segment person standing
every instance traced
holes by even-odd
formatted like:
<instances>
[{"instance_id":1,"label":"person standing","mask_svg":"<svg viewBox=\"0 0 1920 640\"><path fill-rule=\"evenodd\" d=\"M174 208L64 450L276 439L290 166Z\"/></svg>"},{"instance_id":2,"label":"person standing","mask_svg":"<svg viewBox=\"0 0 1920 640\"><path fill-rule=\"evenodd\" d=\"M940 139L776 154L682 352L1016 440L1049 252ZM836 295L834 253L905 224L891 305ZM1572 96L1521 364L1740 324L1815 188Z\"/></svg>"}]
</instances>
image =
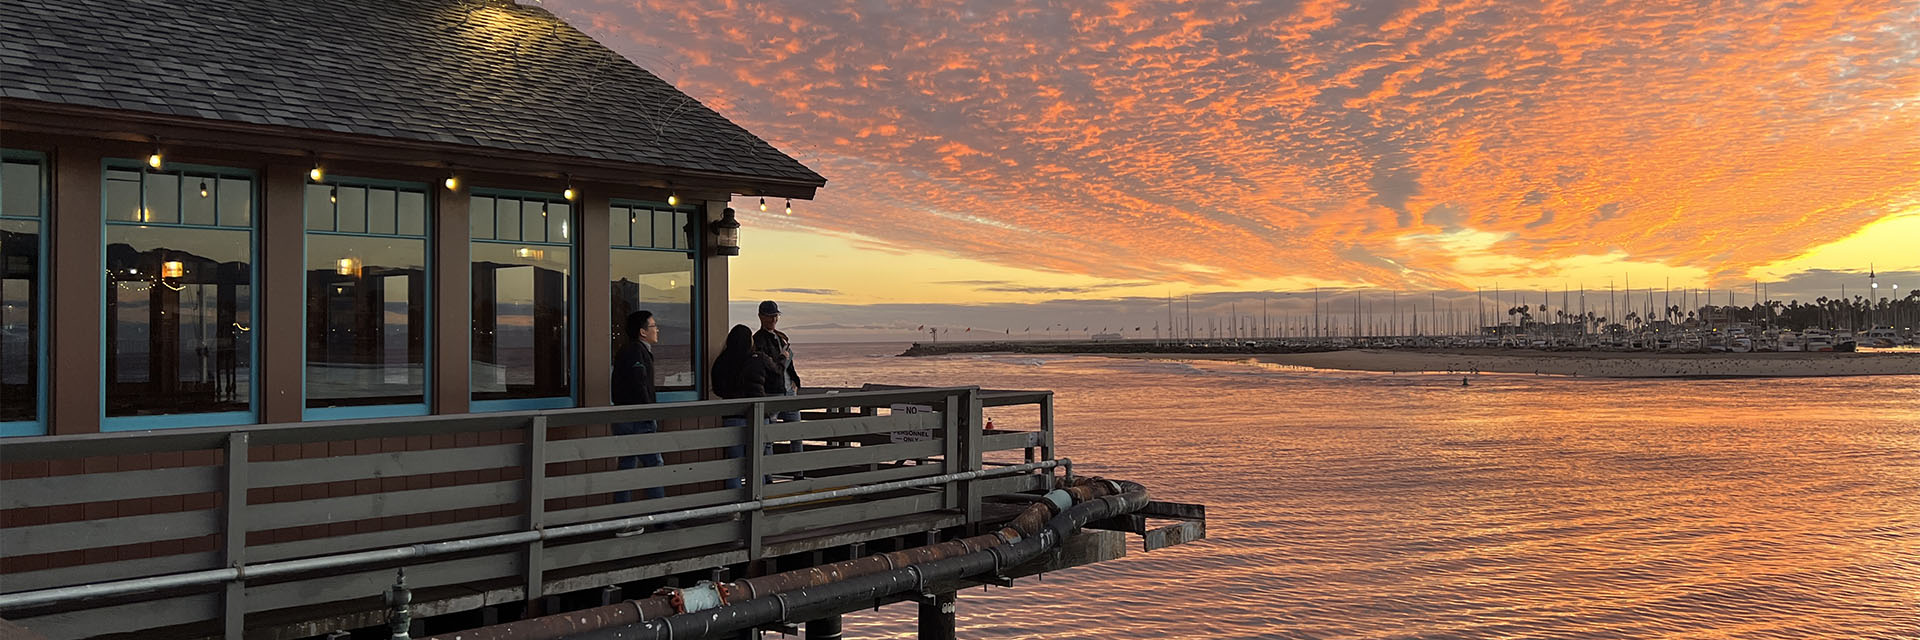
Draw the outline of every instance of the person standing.
<instances>
[{"instance_id":1,"label":"person standing","mask_svg":"<svg viewBox=\"0 0 1920 640\"><path fill-rule=\"evenodd\" d=\"M794 365L791 342L787 335L776 328L782 312L775 301L767 300L759 303L758 312L761 328L753 335L755 350L767 356L774 366L776 380L769 381L768 389L779 389L779 395L794 396L800 388L800 380ZM779 422L797 422L800 418L798 411L777 412L776 417ZM803 452L803 443L796 441L791 444L790 452ZM798 478L804 474L795 474Z\"/></svg>"},{"instance_id":2,"label":"person standing","mask_svg":"<svg viewBox=\"0 0 1920 640\"><path fill-rule=\"evenodd\" d=\"M613 404L618 405L652 404L656 401L654 357L650 346L658 341L659 327L651 311L639 310L628 315L624 326L626 342L614 356L611 383ZM620 456L617 468L656 467L663 464L663 457L658 452L634 455ZM635 422L613 423L612 428L613 435L632 435L658 432L655 420L642 420ZM649 487L643 490L647 499L665 498L664 487ZM631 492L623 490L615 493L615 502L627 502L631 500Z\"/></svg>"},{"instance_id":3,"label":"person standing","mask_svg":"<svg viewBox=\"0 0 1920 640\"><path fill-rule=\"evenodd\" d=\"M724 399L758 398L781 394L779 389L772 386L778 377L770 358L754 349L752 329L743 324L738 324L731 329L720 352L710 370L712 386L715 395ZM743 428L750 422L746 414L723 415L722 427ZM743 445L731 445L725 448L728 459L740 458L744 453ZM725 485L729 489L739 489L743 483L741 478L728 478Z\"/></svg>"}]
</instances>

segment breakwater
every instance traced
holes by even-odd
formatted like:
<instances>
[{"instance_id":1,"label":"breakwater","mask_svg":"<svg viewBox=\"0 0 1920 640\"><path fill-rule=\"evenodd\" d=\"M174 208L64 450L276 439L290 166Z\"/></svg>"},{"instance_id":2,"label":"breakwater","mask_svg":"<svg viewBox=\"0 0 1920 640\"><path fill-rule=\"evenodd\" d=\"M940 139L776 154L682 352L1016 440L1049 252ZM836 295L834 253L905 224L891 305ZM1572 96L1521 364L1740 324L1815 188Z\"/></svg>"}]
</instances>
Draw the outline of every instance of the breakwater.
<instances>
[{"instance_id":1,"label":"breakwater","mask_svg":"<svg viewBox=\"0 0 1920 640\"><path fill-rule=\"evenodd\" d=\"M1285 354L1337 351L1345 347L1328 344L1292 344L1265 342L1256 344L1240 343L1169 343L1144 341L1075 341L1069 342L1007 341L915 343L899 355L903 357L933 356L972 353L1071 354Z\"/></svg>"}]
</instances>

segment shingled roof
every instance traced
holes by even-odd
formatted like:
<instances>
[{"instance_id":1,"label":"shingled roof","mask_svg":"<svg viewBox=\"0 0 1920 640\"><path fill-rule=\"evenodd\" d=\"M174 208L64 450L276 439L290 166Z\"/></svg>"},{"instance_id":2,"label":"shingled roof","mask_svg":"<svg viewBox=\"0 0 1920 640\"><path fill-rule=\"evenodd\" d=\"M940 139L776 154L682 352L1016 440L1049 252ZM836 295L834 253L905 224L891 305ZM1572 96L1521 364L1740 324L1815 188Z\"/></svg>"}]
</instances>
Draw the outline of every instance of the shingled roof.
<instances>
[{"instance_id":1,"label":"shingled roof","mask_svg":"<svg viewBox=\"0 0 1920 640\"><path fill-rule=\"evenodd\" d=\"M497 0L10 0L0 27L0 92L6 98L548 154L820 186L826 181L820 175L544 10Z\"/></svg>"}]
</instances>

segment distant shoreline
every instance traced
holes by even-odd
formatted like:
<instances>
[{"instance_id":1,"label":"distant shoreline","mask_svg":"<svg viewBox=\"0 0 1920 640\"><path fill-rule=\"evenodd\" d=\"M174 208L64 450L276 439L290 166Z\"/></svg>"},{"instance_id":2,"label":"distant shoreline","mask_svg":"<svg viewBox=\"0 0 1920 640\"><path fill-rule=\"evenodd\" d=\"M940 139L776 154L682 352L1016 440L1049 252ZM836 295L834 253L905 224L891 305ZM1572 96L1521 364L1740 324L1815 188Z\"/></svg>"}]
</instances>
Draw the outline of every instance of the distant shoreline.
<instances>
[{"instance_id":1,"label":"distant shoreline","mask_svg":"<svg viewBox=\"0 0 1920 640\"><path fill-rule=\"evenodd\" d=\"M1242 355L1110 354L1114 357L1156 359L1252 359L1264 363L1320 369L1411 373L1415 372L1460 374L1489 373L1528 374L1603 378L1746 378L1884 375L1920 375L1920 352L1878 352L1858 353L1806 352L1722 354L1574 351L1543 351L1492 349L1447 349L1397 350L1353 349L1312 353Z\"/></svg>"}]
</instances>

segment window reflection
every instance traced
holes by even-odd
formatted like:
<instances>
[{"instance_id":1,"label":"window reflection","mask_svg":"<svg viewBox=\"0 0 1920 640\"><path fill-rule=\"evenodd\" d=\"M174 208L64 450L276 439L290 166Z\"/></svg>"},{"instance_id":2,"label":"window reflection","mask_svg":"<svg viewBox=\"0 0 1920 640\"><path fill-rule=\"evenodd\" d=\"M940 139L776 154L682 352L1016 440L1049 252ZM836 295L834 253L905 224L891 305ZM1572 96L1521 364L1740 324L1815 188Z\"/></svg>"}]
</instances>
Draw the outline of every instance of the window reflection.
<instances>
[{"instance_id":1,"label":"window reflection","mask_svg":"<svg viewBox=\"0 0 1920 640\"><path fill-rule=\"evenodd\" d=\"M251 233L240 230L109 224L105 230L107 285L106 416L122 416L250 410L251 406L252 325L251 272Z\"/></svg>"},{"instance_id":2,"label":"window reflection","mask_svg":"<svg viewBox=\"0 0 1920 640\"><path fill-rule=\"evenodd\" d=\"M562 197L541 198L497 196L475 196L469 210L475 242L471 245L472 291L471 327L473 336L470 377L472 396L475 401L568 398L572 395L570 298L571 254L568 242L570 209Z\"/></svg>"},{"instance_id":3,"label":"window reflection","mask_svg":"<svg viewBox=\"0 0 1920 640\"><path fill-rule=\"evenodd\" d=\"M42 220L45 181L40 161L9 157L0 167L0 423L38 421L39 401L41 321L45 297L42 287Z\"/></svg>"},{"instance_id":4,"label":"window reflection","mask_svg":"<svg viewBox=\"0 0 1920 640\"><path fill-rule=\"evenodd\" d=\"M651 310L662 330L655 348L656 386L662 390L688 391L697 389L696 344L699 338L694 313L694 254L686 250L688 210L677 210L662 203L613 204L609 218L612 276L611 289L613 313L610 336L612 349L622 345L625 317L635 310Z\"/></svg>"},{"instance_id":5,"label":"window reflection","mask_svg":"<svg viewBox=\"0 0 1920 640\"><path fill-rule=\"evenodd\" d=\"M321 408L425 403L426 388L426 240L419 234L424 210L405 210L424 206L424 189L310 183L307 188L307 282L306 407ZM404 235L397 220L408 219Z\"/></svg>"}]
</instances>

